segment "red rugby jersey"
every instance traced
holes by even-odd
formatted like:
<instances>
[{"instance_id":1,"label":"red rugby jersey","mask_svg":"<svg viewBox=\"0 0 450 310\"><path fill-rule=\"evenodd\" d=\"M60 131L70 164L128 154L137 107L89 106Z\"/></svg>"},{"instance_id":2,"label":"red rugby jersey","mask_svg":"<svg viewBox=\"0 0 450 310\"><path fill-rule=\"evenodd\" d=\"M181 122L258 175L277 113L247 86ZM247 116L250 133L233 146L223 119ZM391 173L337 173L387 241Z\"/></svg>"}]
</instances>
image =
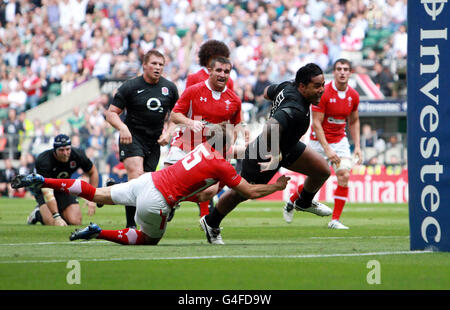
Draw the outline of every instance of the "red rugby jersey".
<instances>
[{"instance_id":1,"label":"red rugby jersey","mask_svg":"<svg viewBox=\"0 0 450 310\"><path fill-rule=\"evenodd\" d=\"M195 194L216 183L220 182L221 187L225 185L231 188L235 187L240 183L242 178L228 161L226 161L220 153L216 151L206 142L199 145L182 159L170 166L152 173L152 177L154 185L162 194L170 206L182 201L197 201Z\"/></svg>"},{"instance_id":2,"label":"red rugby jersey","mask_svg":"<svg viewBox=\"0 0 450 310\"><path fill-rule=\"evenodd\" d=\"M241 101L234 91L226 87L223 92L212 91L207 80L201 83L198 83L186 89L181 96L172 110L173 113L181 113L194 120L202 120L216 124L226 121L228 121L232 124L236 125L241 122ZM189 129L185 128L176 132L170 146L176 146L184 150L190 151L200 143L205 142L205 138L201 136L201 133L195 134Z\"/></svg>"},{"instance_id":3,"label":"red rugby jersey","mask_svg":"<svg viewBox=\"0 0 450 310\"><path fill-rule=\"evenodd\" d=\"M349 85L345 91L338 91L334 84L334 80L325 86L325 91L321 98L319 105L311 105L312 111L324 113L324 118L322 124L326 139L328 143L336 143L346 136L345 127L346 129L346 121L350 114L358 109L359 101L359 94L351 87ZM311 140L318 140L312 127L310 136Z\"/></svg>"}]
</instances>

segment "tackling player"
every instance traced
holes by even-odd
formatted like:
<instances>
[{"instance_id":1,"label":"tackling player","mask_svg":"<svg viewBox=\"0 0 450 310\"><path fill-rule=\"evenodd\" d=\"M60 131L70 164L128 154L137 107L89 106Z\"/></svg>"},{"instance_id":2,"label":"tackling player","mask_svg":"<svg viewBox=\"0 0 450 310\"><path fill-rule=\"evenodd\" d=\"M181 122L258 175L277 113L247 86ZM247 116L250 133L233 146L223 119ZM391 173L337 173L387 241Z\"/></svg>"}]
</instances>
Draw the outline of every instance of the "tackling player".
<instances>
[{"instance_id":1,"label":"tackling player","mask_svg":"<svg viewBox=\"0 0 450 310\"><path fill-rule=\"evenodd\" d=\"M81 180L59 179L49 179L33 174L17 176L12 183L12 187L16 188L33 185L51 188L80 196L86 199L103 204L124 204L136 206L135 220L140 226L141 231L131 228L116 230L103 230L97 225L92 223L84 229L73 232L70 236L70 240L99 238L122 244L149 245L156 245L162 237L166 229L167 217L171 209L181 201L191 201L197 199L196 195L204 189L217 183L230 187L248 199L254 199L265 196L285 188L289 178L282 175L274 184L262 184L258 185L250 184L242 178L224 157L224 151L229 148L230 142L234 140L232 136L233 132L225 124L213 125L205 135L210 137L208 141L200 144L183 158L172 166L155 172L146 173L131 181L102 188L96 188ZM216 238L217 230L208 226L203 226L209 242L217 244L224 244L220 238Z\"/></svg>"}]
</instances>

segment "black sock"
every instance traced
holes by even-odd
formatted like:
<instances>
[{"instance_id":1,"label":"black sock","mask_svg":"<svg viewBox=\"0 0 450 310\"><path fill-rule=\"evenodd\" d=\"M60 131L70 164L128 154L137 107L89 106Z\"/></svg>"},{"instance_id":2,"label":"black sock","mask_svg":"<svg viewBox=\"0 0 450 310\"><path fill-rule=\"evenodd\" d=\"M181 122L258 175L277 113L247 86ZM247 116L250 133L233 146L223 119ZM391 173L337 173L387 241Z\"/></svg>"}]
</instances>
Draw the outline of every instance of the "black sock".
<instances>
[{"instance_id":1,"label":"black sock","mask_svg":"<svg viewBox=\"0 0 450 310\"><path fill-rule=\"evenodd\" d=\"M205 219L207 223L210 227L217 228L218 228L221 222L225 216L223 215L214 207L209 214L205 216Z\"/></svg>"},{"instance_id":2,"label":"black sock","mask_svg":"<svg viewBox=\"0 0 450 310\"><path fill-rule=\"evenodd\" d=\"M132 226L136 226L136 223L134 219L136 210L136 207L132 206L125 206L126 216L126 223L127 221L126 227L128 228Z\"/></svg>"},{"instance_id":3,"label":"black sock","mask_svg":"<svg viewBox=\"0 0 450 310\"><path fill-rule=\"evenodd\" d=\"M307 191L304 189L303 189L299 196L299 198L295 201L295 205L299 206L301 208L306 209L304 208L309 208L313 199L316 194L317 193L312 193Z\"/></svg>"},{"instance_id":4,"label":"black sock","mask_svg":"<svg viewBox=\"0 0 450 310\"><path fill-rule=\"evenodd\" d=\"M214 206L214 201L212 198L209 202L209 213L211 213L214 208L215 204Z\"/></svg>"}]
</instances>

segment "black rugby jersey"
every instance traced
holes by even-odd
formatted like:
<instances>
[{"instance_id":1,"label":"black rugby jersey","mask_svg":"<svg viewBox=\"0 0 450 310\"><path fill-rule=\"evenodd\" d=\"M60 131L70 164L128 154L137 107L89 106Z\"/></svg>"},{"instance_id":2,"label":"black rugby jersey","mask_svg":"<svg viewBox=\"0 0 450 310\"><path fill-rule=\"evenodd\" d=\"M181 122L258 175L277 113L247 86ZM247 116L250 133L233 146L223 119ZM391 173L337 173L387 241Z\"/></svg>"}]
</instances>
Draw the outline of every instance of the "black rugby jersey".
<instances>
[{"instance_id":1,"label":"black rugby jersey","mask_svg":"<svg viewBox=\"0 0 450 310\"><path fill-rule=\"evenodd\" d=\"M267 95L272 102L272 108L270 113L270 117L276 119L282 128L282 133L280 139L280 149L283 154L297 144L300 139L307 131L310 125L310 103L302 96L293 82L287 81L280 84L274 84L270 85L267 91Z\"/></svg>"},{"instance_id":2,"label":"black rugby jersey","mask_svg":"<svg viewBox=\"0 0 450 310\"><path fill-rule=\"evenodd\" d=\"M82 168L83 172L87 172L92 169L93 165L92 161L86 156L85 152L79 149L72 147L71 154L68 162L64 163L57 160L56 159L53 154L53 149L45 151L38 156L35 163L35 168L37 173L45 177L50 178L69 178L78 168Z\"/></svg>"},{"instance_id":3,"label":"black rugby jersey","mask_svg":"<svg viewBox=\"0 0 450 310\"><path fill-rule=\"evenodd\" d=\"M146 83L142 75L126 81L120 86L112 101L112 105L126 111L126 117L124 122L127 126L132 134L139 134L143 135L147 138L157 140L161 134L163 129L165 117L167 113L171 111L179 97L178 91L176 85L163 77L160 77L159 82L155 84Z\"/></svg>"}]
</instances>

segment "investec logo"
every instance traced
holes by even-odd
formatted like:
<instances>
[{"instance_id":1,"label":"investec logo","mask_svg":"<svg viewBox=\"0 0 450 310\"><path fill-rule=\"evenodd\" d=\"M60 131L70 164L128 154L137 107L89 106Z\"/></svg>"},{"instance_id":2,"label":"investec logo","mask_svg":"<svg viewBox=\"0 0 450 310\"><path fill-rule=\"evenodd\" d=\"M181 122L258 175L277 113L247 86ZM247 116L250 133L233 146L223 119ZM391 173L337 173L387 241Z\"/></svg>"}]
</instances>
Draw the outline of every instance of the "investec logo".
<instances>
[{"instance_id":1,"label":"investec logo","mask_svg":"<svg viewBox=\"0 0 450 310\"><path fill-rule=\"evenodd\" d=\"M439 131L444 129L440 128L439 99L439 95L440 91L439 86L440 72L444 70L440 65L440 54L448 58L448 51L439 49L439 42L443 44L442 40L447 40L447 28L439 29L424 29L420 27L420 74L427 82L419 89L426 98L420 98L418 102L422 102L423 106L420 115L420 126L423 135L420 139L420 152L422 165L420 168L420 180L423 185L421 193L421 206L427 213L421 224L421 236L426 243L431 243L426 234L427 230L430 226L434 226L436 230L436 234L433 241L438 244L441 240L441 226L434 214L440 207L440 198L439 187L440 177L444 170L443 165L439 163L440 150ZM431 19L432 23L436 22L448 0L420 0L425 12ZM445 74L440 77L448 78Z\"/></svg>"}]
</instances>

